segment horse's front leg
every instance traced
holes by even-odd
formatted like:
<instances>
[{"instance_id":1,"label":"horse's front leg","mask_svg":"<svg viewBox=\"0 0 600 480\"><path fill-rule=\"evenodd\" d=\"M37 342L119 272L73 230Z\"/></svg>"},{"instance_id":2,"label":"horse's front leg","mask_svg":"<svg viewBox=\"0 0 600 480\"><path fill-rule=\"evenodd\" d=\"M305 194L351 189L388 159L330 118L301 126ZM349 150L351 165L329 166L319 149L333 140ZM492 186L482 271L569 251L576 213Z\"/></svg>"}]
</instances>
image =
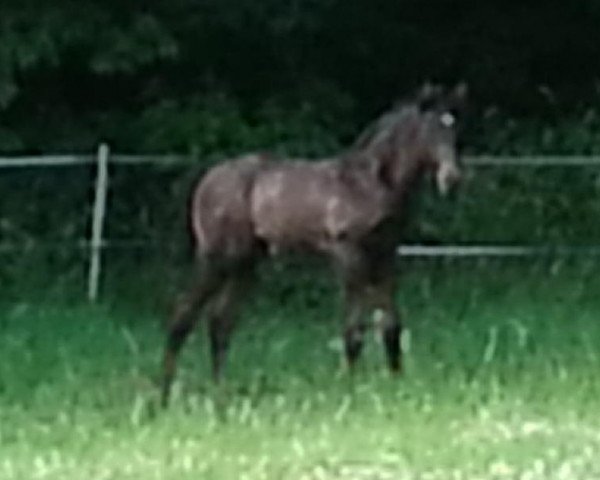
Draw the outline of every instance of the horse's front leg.
<instances>
[{"instance_id":1,"label":"horse's front leg","mask_svg":"<svg viewBox=\"0 0 600 480\"><path fill-rule=\"evenodd\" d=\"M394 276L391 272L372 286L371 304L378 316L377 320L380 330L389 368L392 373L398 374L402 372L402 359L401 342L402 324L400 314L395 301L396 284Z\"/></svg>"},{"instance_id":2,"label":"horse's front leg","mask_svg":"<svg viewBox=\"0 0 600 480\"><path fill-rule=\"evenodd\" d=\"M352 371L362 352L364 341L364 335L367 328L366 320L367 268L367 263L363 252L355 245L344 243L338 243L333 245L330 251L332 255L341 281L342 291L342 320L344 325L343 330L344 358L348 369Z\"/></svg>"},{"instance_id":3,"label":"horse's front leg","mask_svg":"<svg viewBox=\"0 0 600 480\"><path fill-rule=\"evenodd\" d=\"M344 328L343 333L344 353L346 364L349 370L352 371L363 350L364 337L367 326L365 319L365 308L363 296L363 290L357 285L350 281L346 281L344 285L343 297L343 316Z\"/></svg>"}]
</instances>

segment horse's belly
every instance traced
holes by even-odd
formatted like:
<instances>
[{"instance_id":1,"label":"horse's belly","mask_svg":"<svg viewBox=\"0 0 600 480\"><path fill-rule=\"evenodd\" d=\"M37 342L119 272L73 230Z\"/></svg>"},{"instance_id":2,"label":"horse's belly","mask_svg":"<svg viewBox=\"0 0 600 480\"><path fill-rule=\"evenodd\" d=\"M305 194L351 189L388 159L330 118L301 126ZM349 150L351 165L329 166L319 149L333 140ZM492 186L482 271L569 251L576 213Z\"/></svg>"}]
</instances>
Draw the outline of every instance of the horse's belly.
<instances>
[{"instance_id":1,"label":"horse's belly","mask_svg":"<svg viewBox=\"0 0 600 480\"><path fill-rule=\"evenodd\" d=\"M297 215L285 213L276 208L272 209L267 209L260 210L255 217L253 226L255 235L270 246L274 250L286 250L310 247L318 244L325 233L321 227L319 222L312 221L308 215L302 214Z\"/></svg>"},{"instance_id":2,"label":"horse's belly","mask_svg":"<svg viewBox=\"0 0 600 480\"><path fill-rule=\"evenodd\" d=\"M316 247L321 241L325 234L323 222L323 213L318 205L314 205L305 199L297 199L288 198L285 194L281 194L276 197L259 199L252 204L252 210L253 226L255 235L270 246L271 251L288 250L302 248L302 249Z\"/></svg>"},{"instance_id":3,"label":"horse's belly","mask_svg":"<svg viewBox=\"0 0 600 480\"><path fill-rule=\"evenodd\" d=\"M371 215L356 209L350 204L341 203L339 207L331 208L332 202L327 202L319 204L299 200L295 202L277 201L265 202L252 209L254 234L270 247L270 251L277 252L282 250L299 249L327 250L332 242L352 240L358 241L369 233L379 220L379 212L375 212Z\"/></svg>"}]
</instances>

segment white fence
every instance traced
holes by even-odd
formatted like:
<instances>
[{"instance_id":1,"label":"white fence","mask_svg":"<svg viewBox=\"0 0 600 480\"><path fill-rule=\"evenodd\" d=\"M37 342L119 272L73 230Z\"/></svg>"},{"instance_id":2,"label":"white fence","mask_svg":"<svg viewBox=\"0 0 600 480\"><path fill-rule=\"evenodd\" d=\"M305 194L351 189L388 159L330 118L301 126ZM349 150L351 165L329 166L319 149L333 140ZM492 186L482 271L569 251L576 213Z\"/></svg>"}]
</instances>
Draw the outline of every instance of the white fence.
<instances>
[{"instance_id":1,"label":"white fence","mask_svg":"<svg viewBox=\"0 0 600 480\"><path fill-rule=\"evenodd\" d=\"M103 238L103 229L107 210L108 164L131 164L192 165L189 157L174 155L129 155L111 154L109 148L105 143L98 147L97 155L69 155L8 157L0 158L0 169L11 169L27 167L66 167L80 165L95 166L96 172L92 225L89 240L76 244L81 248L89 249L88 290L88 297L91 302L97 300L99 280L101 273L101 260L102 250L113 246L122 242L112 242ZM510 257L550 255L600 255L600 246L547 248L543 247L486 245L452 245L440 246L400 245L397 254L404 256L431 257L445 256L456 257L481 257L485 256ZM476 168L512 167L600 167L600 157L587 156L496 157L484 156L465 158L465 165ZM17 247L0 244L0 254ZM139 246L139 242L133 241L124 244Z\"/></svg>"}]
</instances>

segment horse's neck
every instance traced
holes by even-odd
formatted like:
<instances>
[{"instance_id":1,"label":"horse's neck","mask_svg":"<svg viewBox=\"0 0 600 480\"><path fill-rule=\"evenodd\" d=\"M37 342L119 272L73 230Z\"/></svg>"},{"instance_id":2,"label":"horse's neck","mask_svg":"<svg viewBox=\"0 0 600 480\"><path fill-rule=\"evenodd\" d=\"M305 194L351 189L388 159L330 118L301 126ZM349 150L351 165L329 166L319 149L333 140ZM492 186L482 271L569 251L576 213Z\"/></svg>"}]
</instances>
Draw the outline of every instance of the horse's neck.
<instances>
[{"instance_id":1,"label":"horse's neck","mask_svg":"<svg viewBox=\"0 0 600 480\"><path fill-rule=\"evenodd\" d=\"M377 167L373 170L377 171L381 181L387 188L390 192L390 198L393 203L403 202L417 187L424 170L418 160L418 150L410 145L390 149L377 146L372 149L366 149L365 153Z\"/></svg>"},{"instance_id":2,"label":"horse's neck","mask_svg":"<svg viewBox=\"0 0 600 480\"><path fill-rule=\"evenodd\" d=\"M388 208L391 216L403 223L411 202L421 185L422 171L421 169L416 168L411 170L407 170L400 178L391 194Z\"/></svg>"}]
</instances>

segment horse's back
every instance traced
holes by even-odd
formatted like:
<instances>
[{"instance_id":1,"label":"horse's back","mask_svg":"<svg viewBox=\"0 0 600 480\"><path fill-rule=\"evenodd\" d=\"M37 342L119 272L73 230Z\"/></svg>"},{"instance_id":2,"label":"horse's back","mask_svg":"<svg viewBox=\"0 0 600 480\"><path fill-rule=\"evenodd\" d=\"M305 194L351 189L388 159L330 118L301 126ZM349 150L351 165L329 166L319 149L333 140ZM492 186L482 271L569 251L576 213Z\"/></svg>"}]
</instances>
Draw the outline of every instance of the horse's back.
<instances>
[{"instance_id":1,"label":"horse's back","mask_svg":"<svg viewBox=\"0 0 600 480\"><path fill-rule=\"evenodd\" d=\"M199 182L194 190L191 203L190 216L191 226L198 254L203 255L218 254L228 256L242 256L250 253L255 243L251 218L249 197L255 177L267 162L267 156L256 154L242 157L229 161L224 162L210 169L207 173Z\"/></svg>"}]
</instances>

